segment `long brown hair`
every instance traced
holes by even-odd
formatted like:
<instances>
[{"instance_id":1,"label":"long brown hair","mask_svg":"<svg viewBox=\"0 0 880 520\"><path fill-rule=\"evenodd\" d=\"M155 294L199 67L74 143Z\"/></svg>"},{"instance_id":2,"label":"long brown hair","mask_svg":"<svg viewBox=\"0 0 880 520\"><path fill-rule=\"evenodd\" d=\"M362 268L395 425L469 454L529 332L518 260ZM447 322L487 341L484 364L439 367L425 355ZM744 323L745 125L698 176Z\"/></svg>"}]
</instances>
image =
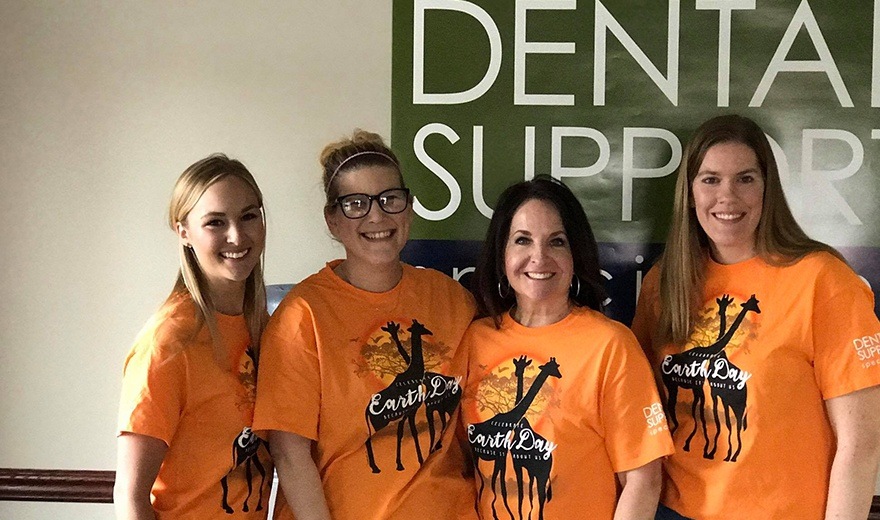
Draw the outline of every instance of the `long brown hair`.
<instances>
[{"instance_id":1,"label":"long brown hair","mask_svg":"<svg viewBox=\"0 0 880 520\"><path fill-rule=\"evenodd\" d=\"M699 224L693 206L692 184L708 150L717 144L732 142L744 144L754 150L764 182L763 208L756 232L756 249L758 256L772 265L790 265L811 252L826 251L843 260L843 256L832 247L808 237L794 219L782 189L777 164L768 140L762 129L752 119L732 114L715 117L702 124L696 131L687 146L677 175L672 221L664 253L661 259L660 293L661 307L657 333L662 340L682 344L688 340L700 307L709 250L709 238Z\"/></svg>"},{"instance_id":2,"label":"long brown hair","mask_svg":"<svg viewBox=\"0 0 880 520\"><path fill-rule=\"evenodd\" d=\"M207 189L215 183L228 176L238 178L250 186L257 198L264 223L263 196L253 176L242 163L223 154L213 154L189 166L176 181L169 207L168 224L175 232L178 225L184 223L189 213ZM223 359L220 350L221 344L214 315L216 308L207 287L207 282L193 251L180 242L178 248L180 267L175 284L164 305L172 305L183 294L188 293L197 307L198 329L204 324L209 330L219 359ZM268 320L265 288L262 269L263 256L246 279L243 309L253 351L258 352L261 334Z\"/></svg>"}]
</instances>

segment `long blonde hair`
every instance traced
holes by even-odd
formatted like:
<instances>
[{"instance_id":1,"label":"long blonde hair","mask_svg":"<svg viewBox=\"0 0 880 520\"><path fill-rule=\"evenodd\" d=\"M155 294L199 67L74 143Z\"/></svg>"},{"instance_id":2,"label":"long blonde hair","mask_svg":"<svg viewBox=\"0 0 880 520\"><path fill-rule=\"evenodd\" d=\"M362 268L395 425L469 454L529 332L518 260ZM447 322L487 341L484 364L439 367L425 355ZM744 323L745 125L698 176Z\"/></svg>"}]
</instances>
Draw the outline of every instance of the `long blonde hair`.
<instances>
[{"instance_id":1,"label":"long blonde hair","mask_svg":"<svg viewBox=\"0 0 880 520\"><path fill-rule=\"evenodd\" d=\"M209 156L193 164L184 171L176 182L169 207L168 220L169 226L176 231L179 225L184 223L189 213L207 189L215 183L228 176L238 178L250 186L257 198L263 219L263 196L253 176L241 162L218 153ZM165 307L177 301L182 294L188 293L197 307L197 332L203 323L208 329L219 359L223 359L217 324L214 314L216 310L203 272L192 249L179 242L178 247L180 267L175 284L165 303ZM260 260L245 281L243 312L249 333L252 348L255 353L259 351L260 338L268 319L263 271L263 254Z\"/></svg>"},{"instance_id":2,"label":"long blonde hair","mask_svg":"<svg viewBox=\"0 0 880 520\"><path fill-rule=\"evenodd\" d=\"M794 219L782 189L777 164L768 140L762 129L752 119L732 114L715 117L702 124L696 131L687 146L677 175L672 221L664 253L661 259L660 294L660 314L657 333L662 340L682 344L688 340L700 307L710 243L709 238L698 222L693 204L692 185L707 152L714 145L731 142L744 144L754 150L764 181L763 208L756 232L756 248L758 256L772 265L790 265L811 252L826 251L845 261L840 253L830 246L809 238Z\"/></svg>"}]
</instances>

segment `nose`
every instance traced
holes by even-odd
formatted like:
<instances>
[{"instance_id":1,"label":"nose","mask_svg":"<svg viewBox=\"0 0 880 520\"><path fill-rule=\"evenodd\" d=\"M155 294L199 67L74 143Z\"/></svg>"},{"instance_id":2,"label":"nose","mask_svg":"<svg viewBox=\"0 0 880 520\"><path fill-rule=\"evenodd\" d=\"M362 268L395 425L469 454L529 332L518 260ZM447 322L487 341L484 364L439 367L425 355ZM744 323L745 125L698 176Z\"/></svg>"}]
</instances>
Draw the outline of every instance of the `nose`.
<instances>
[{"instance_id":1,"label":"nose","mask_svg":"<svg viewBox=\"0 0 880 520\"><path fill-rule=\"evenodd\" d=\"M720 183L720 188L718 192L720 198L727 199L736 197L736 180L726 179Z\"/></svg>"},{"instance_id":2,"label":"nose","mask_svg":"<svg viewBox=\"0 0 880 520\"><path fill-rule=\"evenodd\" d=\"M237 223L231 223L227 231L226 235L226 239L227 243L234 244L238 244L240 240L241 235L241 231Z\"/></svg>"},{"instance_id":3,"label":"nose","mask_svg":"<svg viewBox=\"0 0 880 520\"><path fill-rule=\"evenodd\" d=\"M539 263L545 259L548 254L548 245L540 243L536 243L532 251L531 258L531 262L535 263Z\"/></svg>"},{"instance_id":4,"label":"nose","mask_svg":"<svg viewBox=\"0 0 880 520\"><path fill-rule=\"evenodd\" d=\"M378 200L372 200L370 206L369 210L365 218L370 222L377 222L385 217L385 212L381 208Z\"/></svg>"}]
</instances>

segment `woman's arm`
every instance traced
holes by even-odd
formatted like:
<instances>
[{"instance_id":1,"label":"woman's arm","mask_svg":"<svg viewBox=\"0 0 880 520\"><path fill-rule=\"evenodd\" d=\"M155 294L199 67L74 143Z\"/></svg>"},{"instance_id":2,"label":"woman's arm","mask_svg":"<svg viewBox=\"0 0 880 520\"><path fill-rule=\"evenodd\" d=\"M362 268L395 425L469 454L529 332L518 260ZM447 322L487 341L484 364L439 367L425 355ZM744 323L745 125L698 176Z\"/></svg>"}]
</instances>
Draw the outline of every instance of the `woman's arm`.
<instances>
[{"instance_id":1,"label":"woman's arm","mask_svg":"<svg viewBox=\"0 0 880 520\"><path fill-rule=\"evenodd\" d=\"M832 464L825 520L862 520L868 516L876 482L880 452L880 386L875 386L834 398L826 400L827 413L836 438L836 449Z\"/></svg>"},{"instance_id":2,"label":"woman's arm","mask_svg":"<svg viewBox=\"0 0 880 520\"><path fill-rule=\"evenodd\" d=\"M269 430L269 442L272 454L279 477L279 483L284 492L285 497L294 515L297 520L330 520L331 518L318 471L311 455L312 440L296 434L275 430Z\"/></svg>"},{"instance_id":3,"label":"woman's arm","mask_svg":"<svg viewBox=\"0 0 880 520\"><path fill-rule=\"evenodd\" d=\"M113 493L116 516L118 520L155 520L155 513L151 504L151 490L168 447L165 442L157 438L133 433L122 433L117 439L117 469Z\"/></svg>"},{"instance_id":4,"label":"woman's arm","mask_svg":"<svg viewBox=\"0 0 880 520\"><path fill-rule=\"evenodd\" d=\"M632 470L617 473L617 477L622 487L622 491L614 515L614 520L652 520L655 516L659 499L661 486L661 459L657 459L647 464Z\"/></svg>"}]
</instances>

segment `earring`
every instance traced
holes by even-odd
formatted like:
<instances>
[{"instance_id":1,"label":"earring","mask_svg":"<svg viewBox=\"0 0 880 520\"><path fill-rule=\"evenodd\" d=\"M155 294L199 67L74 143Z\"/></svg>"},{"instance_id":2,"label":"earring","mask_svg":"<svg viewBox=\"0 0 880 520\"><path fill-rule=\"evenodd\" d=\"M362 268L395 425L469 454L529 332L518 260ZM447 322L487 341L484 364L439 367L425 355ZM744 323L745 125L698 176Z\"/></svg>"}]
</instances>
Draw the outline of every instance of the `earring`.
<instances>
[{"instance_id":1,"label":"earring","mask_svg":"<svg viewBox=\"0 0 880 520\"><path fill-rule=\"evenodd\" d=\"M510 285L507 281L506 277L502 276L501 280L499 280L497 287L499 296L504 299L508 297L510 292ZM503 286L502 282L506 285L506 289L502 289Z\"/></svg>"},{"instance_id":2,"label":"earring","mask_svg":"<svg viewBox=\"0 0 880 520\"><path fill-rule=\"evenodd\" d=\"M574 297L580 296L579 295L581 288L581 283L577 275L574 275L570 284L570 291L574 290L573 298Z\"/></svg>"}]
</instances>

